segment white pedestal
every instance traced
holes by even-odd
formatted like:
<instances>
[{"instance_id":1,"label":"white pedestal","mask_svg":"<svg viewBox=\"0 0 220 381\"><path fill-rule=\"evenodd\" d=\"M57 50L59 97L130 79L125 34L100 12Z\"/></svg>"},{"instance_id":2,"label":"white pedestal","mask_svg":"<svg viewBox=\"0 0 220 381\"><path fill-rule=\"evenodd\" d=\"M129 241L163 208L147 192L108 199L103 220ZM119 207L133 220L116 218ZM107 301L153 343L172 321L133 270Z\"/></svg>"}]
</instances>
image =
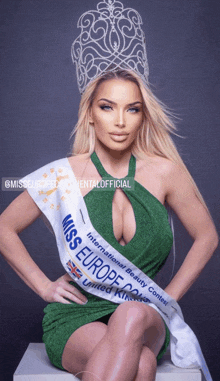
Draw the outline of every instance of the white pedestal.
<instances>
[{"instance_id":1,"label":"white pedestal","mask_svg":"<svg viewBox=\"0 0 220 381\"><path fill-rule=\"evenodd\" d=\"M63 371L55 367L51 364L49 359L47 355L44 343L30 343L19 364L14 374L13 381L78 381L79 379L71 374L65 371Z\"/></svg>"},{"instance_id":2,"label":"white pedestal","mask_svg":"<svg viewBox=\"0 0 220 381\"><path fill-rule=\"evenodd\" d=\"M167 352L160 361L157 368L156 379L156 381L205 381L201 371L198 369L181 368L177 367L171 362L170 354L171 353Z\"/></svg>"},{"instance_id":3,"label":"white pedestal","mask_svg":"<svg viewBox=\"0 0 220 381\"><path fill-rule=\"evenodd\" d=\"M72 375L67 372L58 369L51 364L46 353L45 346L43 343L30 343L14 374L13 380L16 381L79 381L79 379ZM163 359L161 359L157 369L156 381L202 381L202 375L200 369L184 369L175 367L171 362L170 357L168 353L163 356Z\"/></svg>"}]
</instances>

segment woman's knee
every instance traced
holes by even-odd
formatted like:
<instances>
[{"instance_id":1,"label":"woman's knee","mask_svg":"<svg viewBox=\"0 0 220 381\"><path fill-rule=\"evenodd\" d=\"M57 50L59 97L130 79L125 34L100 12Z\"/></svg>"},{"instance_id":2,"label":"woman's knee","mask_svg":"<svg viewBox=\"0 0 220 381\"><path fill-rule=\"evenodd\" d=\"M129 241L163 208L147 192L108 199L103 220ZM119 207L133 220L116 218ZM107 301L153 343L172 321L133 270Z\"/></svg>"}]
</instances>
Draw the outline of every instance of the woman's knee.
<instances>
[{"instance_id":1,"label":"woman's knee","mask_svg":"<svg viewBox=\"0 0 220 381\"><path fill-rule=\"evenodd\" d=\"M133 301L125 302L119 305L109 320L108 327L108 331L111 334L119 336L117 337L123 336L127 339L133 341L136 339L140 339L145 331L153 322L153 317L154 311L152 308L145 305L139 302Z\"/></svg>"}]
</instances>

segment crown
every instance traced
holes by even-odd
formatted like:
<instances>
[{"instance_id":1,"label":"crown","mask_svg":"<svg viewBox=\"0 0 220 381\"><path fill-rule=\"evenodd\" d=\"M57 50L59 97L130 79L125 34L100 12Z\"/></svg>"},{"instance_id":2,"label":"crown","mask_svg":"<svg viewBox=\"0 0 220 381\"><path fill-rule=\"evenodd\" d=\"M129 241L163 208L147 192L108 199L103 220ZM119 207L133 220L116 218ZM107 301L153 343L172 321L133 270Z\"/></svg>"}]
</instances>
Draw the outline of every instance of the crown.
<instances>
[{"instance_id":1,"label":"crown","mask_svg":"<svg viewBox=\"0 0 220 381\"><path fill-rule=\"evenodd\" d=\"M121 2L114 0L105 0L97 4L97 10L90 10L82 14L77 23L77 27L81 29L79 36L74 41L71 48L72 59L76 66L77 81L80 93L83 93L89 82L108 71L115 71L120 68L132 70L138 74L146 85L148 81L149 70L148 66L144 32L141 27L142 23L142 19L139 13L135 10L131 8L125 8Z\"/></svg>"}]
</instances>

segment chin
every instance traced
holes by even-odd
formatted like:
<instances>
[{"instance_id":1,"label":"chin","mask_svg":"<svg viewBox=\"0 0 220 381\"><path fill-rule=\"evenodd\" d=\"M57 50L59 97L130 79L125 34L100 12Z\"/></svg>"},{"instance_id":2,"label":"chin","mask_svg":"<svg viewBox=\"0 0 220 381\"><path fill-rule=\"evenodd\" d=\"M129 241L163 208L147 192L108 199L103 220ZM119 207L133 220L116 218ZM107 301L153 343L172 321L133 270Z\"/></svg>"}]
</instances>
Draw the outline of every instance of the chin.
<instances>
[{"instance_id":1,"label":"chin","mask_svg":"<svg viewBox=\"0 0 220 381\"><path fill-rule=\"evenodd\" d=\"M131 145L119 144L114 144L116 145L111 145L110 147L110 145L107 147L105 148L109 151L113 151L120 152L131 151L132 147L132 143Z\"/></svg>"}]
</instances>

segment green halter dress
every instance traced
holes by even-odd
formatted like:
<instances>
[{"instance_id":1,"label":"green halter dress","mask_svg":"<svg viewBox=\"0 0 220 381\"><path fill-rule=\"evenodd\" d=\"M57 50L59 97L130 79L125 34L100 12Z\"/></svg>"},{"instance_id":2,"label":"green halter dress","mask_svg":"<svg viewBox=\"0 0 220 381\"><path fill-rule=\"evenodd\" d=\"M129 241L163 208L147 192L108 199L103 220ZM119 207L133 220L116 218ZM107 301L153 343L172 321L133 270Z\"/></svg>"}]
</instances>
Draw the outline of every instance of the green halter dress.
<instances>
[{"instance_id":1,"label":"green halter dress","mask_svg":"<svg viewBox=\"0 0 220 381\"><path fill-rule=\"evenodd\" d=\"M168 220L168 216L166 208L146 189L134 179L136 167L136 160L134 156L130 157L128 174L123 180L133 179L134 187L130 189L126 188L122 188L129 200L133 208L136 224L136 231L134 236L126 245L122 246L116 239L114 235L112 221L112 202L115 189L107 189L93 188L84 198L91 222L99 234L113 247L147 275L153 279L165 263L171 249L173 240L172 232ZM63 369L61 362L63 350L67 341L73 332L80 327L88 323L98 320L107 323L109 317L114 312L118 305L110 301L99 298L80 289L80 291L88 298L88 303L84 305L73 303L69 304L55 303L48 304L44 310L45 314L43 321L43 329L44 333L43 338L49 358L54 365ZM102 178L109 179L114 179L105 170L95 152L91 156L92 161ZM157 359L161 358L166 350L169 343L169 332L166 326L166 339ZM75 283L70 282L76 287Z\"/></svg>"}]
</instances>

